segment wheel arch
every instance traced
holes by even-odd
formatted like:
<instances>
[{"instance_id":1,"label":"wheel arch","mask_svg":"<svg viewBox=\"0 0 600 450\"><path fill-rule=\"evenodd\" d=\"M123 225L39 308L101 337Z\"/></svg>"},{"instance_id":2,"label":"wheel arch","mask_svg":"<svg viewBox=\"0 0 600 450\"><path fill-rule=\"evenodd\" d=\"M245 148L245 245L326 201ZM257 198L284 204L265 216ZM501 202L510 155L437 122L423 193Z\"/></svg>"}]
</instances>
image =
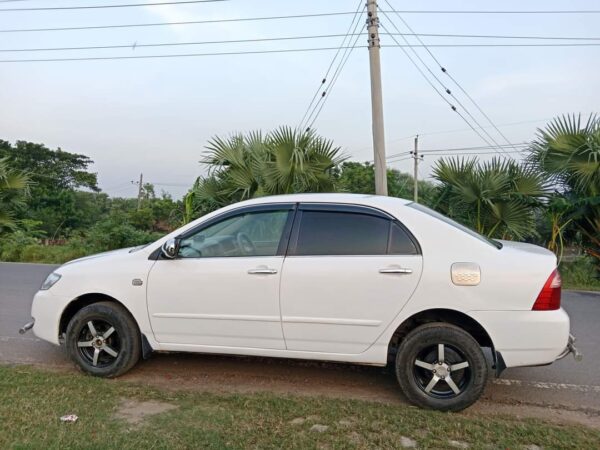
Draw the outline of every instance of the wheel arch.
<instances>
[{"instance_id":1,"label":"wheel arch","mask_svg":"<svg viewBox=\"0 0 600 450\"><path fill-rule=\"evenodd\" d=\"M482 325L477 321L465 313L450 309L438 308L432 309L424 310L414 314L405 320L397 327L390 340L388 346L388 362L392 361L395 357L399 344L406 335L416 328L422 325L433 322L442 322L451 324L459 327L470 334L479 344L482 347L489 347L494 355L495 351L493 342L490 336Z\"/></svg>"},{"instance_id":2,"label":"wheel arch","mask_svg":"<svg viewBox=\"0 0 600 450\"><path fill-rule=\"evenodd\" d=\"M70 321L78 311L85 307L95 303L104 302L109 302L117 304L124 308L137 326L140 334L142 349L142 355L143 359L148 359L152 353L153 349L146 336L141 330L140 324L135 316L127 306L116 298L106 294L100 293L87 293L75 298L66 306L61 315L59 323L59 341L63 337L66 332L67 327Z\"/></svg>"}]
</instances>

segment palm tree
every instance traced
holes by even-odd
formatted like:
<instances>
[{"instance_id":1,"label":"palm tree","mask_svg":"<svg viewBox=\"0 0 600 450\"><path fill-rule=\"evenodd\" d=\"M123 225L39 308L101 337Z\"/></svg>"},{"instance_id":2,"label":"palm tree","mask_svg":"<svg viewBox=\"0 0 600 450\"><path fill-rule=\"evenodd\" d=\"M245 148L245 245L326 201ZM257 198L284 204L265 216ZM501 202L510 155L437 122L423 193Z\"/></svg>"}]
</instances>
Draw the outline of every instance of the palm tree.
<instances>
[{"instance_id":1,"label":"palm tree","mask_svg":"<svg viewBox=\"0 0 600 450\"><path fill-rule=\"evenodd\" d=\"M567 213L563 215L565 221L572 221L575 228L581 234L585 251L597 259L597 266L600 274L600 119L595 115L590 115L584 123L579 115L557 117L544 129L539 129L535 140L530 147L529 164L546 174L556 187L555 196L563 199L568 204Z\"/></svg>"},{"instance_id":2,"label":"palm tree","mask_svg":"<svg viewBox=\"0 0 600 450\"><path fill-rule=\"evenodd\" d=\"M205 212L238 201L261 196L303 192L331 192L336 190L334 169L344 160L339 147L335 147L332 142L317 135L312 131L298 132L288 127L281 127L266 135L259 132L234 135L227 139L215 137L208 142L206 156L201 162L209 166L209 176L198 180L188 195L188 201L203 205L199 208Z\"/></svg>"},{"instance_id":3,"label":"palm tree","mask_svg":"<svg viewBox=\"0 0 600 450\"><path fill-rule=\"evenodd\" d=\"M14 209L24 205L23 200L25 196L29 193L29 188L31 184L29 177L25 173L14 170L10 168L7 157L0 159L0 233L6 230L10 230L16 228L16 222L14 218Z\"/></svg>"},{"instance_id":4,"label":"palm tree","mask_svg":"<svg viewBox=\"0 0 600 450\"><path fill-rule=\"evenodd\" d=\"M523 239L535 235L535 209L541 205L541 201L547 192L543 177L532 169L518 164L514 161L495 158L488 162L480 162L476 159L451 158L438 160L433 170L433 177L441 183L438 188L439 195L436 208L486 236L508 239Z\"/></svg>"}]
</instances>

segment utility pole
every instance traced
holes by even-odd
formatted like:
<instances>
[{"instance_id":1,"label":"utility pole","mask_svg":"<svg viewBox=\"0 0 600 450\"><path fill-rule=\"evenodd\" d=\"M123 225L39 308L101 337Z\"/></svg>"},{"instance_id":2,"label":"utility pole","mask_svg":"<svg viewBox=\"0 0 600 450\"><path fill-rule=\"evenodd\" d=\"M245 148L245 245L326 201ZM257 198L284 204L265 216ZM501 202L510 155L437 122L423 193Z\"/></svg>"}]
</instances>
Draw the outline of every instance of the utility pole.
<instances>
[{"instance_id":1,"label":"utility pole","mask_svg":"<svg viewBox=\"0 0 600 450\"><path fill-rule=\"evenodd\" d=\"M423 157L419 155L418 146L419 136L417 135L414 140L414 151L410 152L414 160L414 173L413 171L414 185L413 189L414 195L414 201L418 203L418 169L419 161L423 161Z\"/></svg>"},{"instance_id":2,"label":"utility pole","mask_svg":"<svg viewBox=\"0 0 600 450\"><path fill-rule=\"evenodd\" d=\"M141 173L140 176L139 181L137 182L132 181L132 184L137 184L138 186L138 198L137 209L139 210L141 209L143 192L143 173Z\"/></svg>"},{"instance_id":3,"label":"utility pole","mask_svg":"<svg viewBox=\"0 0 600 450\"><path fill-rule=\"evenodd\" d=\"M382 92L380 53L379 20L377 14L377 4L376 0L367 0L367 23L371 86L372 114L372 127L374 152L375 184L375 190L377 195L387 195L387 177L385 147Z\"/></svg>"}]
</instances>

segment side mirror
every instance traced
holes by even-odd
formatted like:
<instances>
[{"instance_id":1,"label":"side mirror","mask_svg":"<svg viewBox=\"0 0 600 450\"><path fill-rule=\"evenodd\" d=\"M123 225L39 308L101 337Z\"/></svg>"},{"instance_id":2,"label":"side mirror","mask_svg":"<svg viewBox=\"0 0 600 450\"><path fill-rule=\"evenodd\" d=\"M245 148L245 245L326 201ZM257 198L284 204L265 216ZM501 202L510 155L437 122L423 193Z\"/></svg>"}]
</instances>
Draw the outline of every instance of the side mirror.
<instances>
[{"instance_id":1,"label":"side mirror","mask_svg":"<svg viewBox=\"0 0 600 450\"><path fill-rule=\"evenodd\" d=\"M161 249L163 256L168 259L174 259L178 256L180 240L178 239L170 239L164 243Z\"/></svg>"}]
</instances>

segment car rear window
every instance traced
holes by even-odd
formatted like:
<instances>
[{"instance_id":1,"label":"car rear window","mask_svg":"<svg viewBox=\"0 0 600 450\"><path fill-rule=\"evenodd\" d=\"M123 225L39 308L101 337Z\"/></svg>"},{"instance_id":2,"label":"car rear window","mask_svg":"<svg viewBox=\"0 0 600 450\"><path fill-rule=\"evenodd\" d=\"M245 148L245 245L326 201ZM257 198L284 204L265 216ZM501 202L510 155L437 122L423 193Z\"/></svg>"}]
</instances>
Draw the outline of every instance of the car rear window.
<instances>
[{"instance_id":1,"label":"car rear window","mask_svg":"<svg viewBox=\"0 0 600 450\"><path fill-rule=\"evenodd\" d=\"M363 214L340 212L314 211L303 211L298 236L295 255L387 255L387 250L389 230L389 220L382 218Z\"/></svg>"}]
</instances>

